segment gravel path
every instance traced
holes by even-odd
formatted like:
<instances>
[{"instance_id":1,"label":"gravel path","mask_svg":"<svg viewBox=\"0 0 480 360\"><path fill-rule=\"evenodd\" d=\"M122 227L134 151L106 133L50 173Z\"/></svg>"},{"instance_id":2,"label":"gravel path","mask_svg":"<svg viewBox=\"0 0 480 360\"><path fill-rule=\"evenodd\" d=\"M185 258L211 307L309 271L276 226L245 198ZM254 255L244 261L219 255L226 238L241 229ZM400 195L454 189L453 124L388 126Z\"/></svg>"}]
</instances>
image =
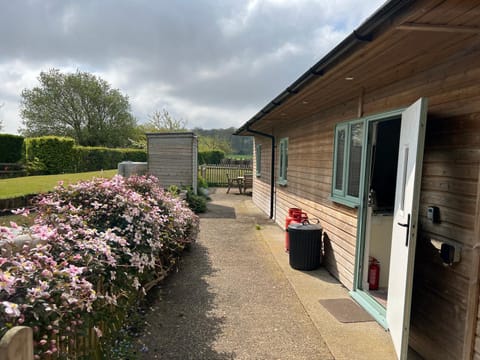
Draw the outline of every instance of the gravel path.
<instances>
[{"instance_id":1,"label":"gravel path","mask_svg":"<svg viewBox=\"0 0 480 360\"><path fill-rule=\"evenodd\" d=\"M199 240L182 259L179 272L172 275L156 292L156 298L146 316L147 327L138 341L146 346L140 356L141 359L207 359L212 360L235 359L327 359L333 358L320 335L263 240L257 238L255 224L266 220L262 214L248 212L244 202L252 200L245 195L225 194L225 189L218 189L212 196L208 212L202 216Z\"/></svg>"}]
</instances>

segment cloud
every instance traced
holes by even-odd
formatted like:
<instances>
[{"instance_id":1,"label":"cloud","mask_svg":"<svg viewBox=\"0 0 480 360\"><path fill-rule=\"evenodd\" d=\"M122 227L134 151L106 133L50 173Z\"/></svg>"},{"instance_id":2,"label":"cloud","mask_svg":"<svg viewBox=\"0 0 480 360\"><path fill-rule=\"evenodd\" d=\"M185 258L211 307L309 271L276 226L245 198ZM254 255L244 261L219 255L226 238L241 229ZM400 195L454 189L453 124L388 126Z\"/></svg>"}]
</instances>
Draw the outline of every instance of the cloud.
<instances>
[{"instance_id":1,"label":"cloud","mask_svg":"<svg viewBox=\"0 0 480 360\"><path fill-rule=\"evenodd\" d=\"M141 123L156 109L165 108L173 115L187 120L190 127L200 126L206 128L240 126L338 43L380 5L381 1L341 0L337 1L315 0L253 0L247 1L225 0L181 1L117 0L21 0L3 2L0 17L0 31L3 35L0 57L0 102L5 104L0 113L5 126L4 131L15 132L22 121L18 115L21 90L37 85L36 79L40 72L54 67L64 71L87 71L96 74L129 96L134 114Z\"/></svg>"}]
</instances>

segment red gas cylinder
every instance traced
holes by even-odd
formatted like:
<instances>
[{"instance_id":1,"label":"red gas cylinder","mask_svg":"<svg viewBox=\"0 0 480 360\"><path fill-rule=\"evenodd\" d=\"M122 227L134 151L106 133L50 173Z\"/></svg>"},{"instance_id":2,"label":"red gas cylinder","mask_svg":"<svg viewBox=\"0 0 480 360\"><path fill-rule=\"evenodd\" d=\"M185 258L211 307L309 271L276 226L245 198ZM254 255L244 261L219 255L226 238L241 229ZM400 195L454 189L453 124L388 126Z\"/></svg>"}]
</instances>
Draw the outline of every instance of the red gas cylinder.
<instances>
[{"instance_id":1,"label":"red gas cylinder","mask_svg":"<svg viewBox=\"0 0 480 360\"><path fill-rule=\"evenodd\" d=\"M307 214L300 209L298 208L290 208L288 211L288 216L286 217L285 224L285 251L288 252L289 250L289 241L288 226L293 223L300 223L306 220L308 220L308 218Z\"/></svg>"},{"instance_id":2,"label":"red gas cylinder","mask_svg":"<svg viewBox=\"0 0 480 360\"><path fill-rule=\"evenodd\" d=\"M376 259L372 257L370 260L368 275L369 290L378 290L379 285L380 271L380 267L379 263Z\"/></svg>"},{"instance_id":3,"label":"red gas cylinder","mask_svg":"<svg viewBox=\"0 0 480 360\"><path fill-rule=\"evenodd\" d=\"M294 220L298 218L298 214L302 213L301 209L297 208L291 208L288 210L288 214L285 220L285 230L287 230L290 223Z\"/></svg>"}]
</instances>

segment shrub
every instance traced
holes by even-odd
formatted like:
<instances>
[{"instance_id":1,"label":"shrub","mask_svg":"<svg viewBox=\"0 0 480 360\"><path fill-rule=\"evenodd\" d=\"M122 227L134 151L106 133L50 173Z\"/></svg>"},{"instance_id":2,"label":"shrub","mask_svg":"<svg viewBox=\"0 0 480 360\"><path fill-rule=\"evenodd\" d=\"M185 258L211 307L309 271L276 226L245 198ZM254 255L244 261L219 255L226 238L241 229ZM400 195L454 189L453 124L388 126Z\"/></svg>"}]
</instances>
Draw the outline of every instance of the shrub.
<instances>
[{"instance_id":1,"label":"shrub","mask_svg":"<svg viewBox=\"0 0 480 360\"><path fill-rule=\"evenodd\" d=\"M200 175L198 175L197 182L197 188L203 188L207 189L208 187L208 182Z\"/></svg>"},{"instance_id":2,"label":"shrub","mask_svg":"<svg viewBox=\"0 0 480 360\"><path fill-rule=\"evenodd\" d=\"M207 200L204 196L194 194L190 189L187 193L186 200L190 209L197 214L206 212L207 208Z\"/></svg>"},{"instance_id":3,"label":"shrub","mask_svg":"<svg viewBox=\"0 0 480 360\"><path fill-rule=\"evenodd\" d=\"M43 164L45 168L44 174L57 174L74 172L74 140L70 138L51 136L42 136L44 137L25 138L25 156L27 164L37 161Z\"/></svg>"},{"instance_id":4,"label":"shrub","mask_svg":"<svg viewBox=\"0 0 480 360\"><path fill-rule=\"evenodd\" d=\"M8 134L0 134L0 163L15 163L21 161L23 152L23 148L24 138L20 136Z\"/></svg>"},{"instance_id":5,"label":"shrub","mask_svg":"<svg viewBox=\"0 0 480 360\"><path fill-rule=\"evenodd\" d=\"M41 244L26 246L16 252L12 246L10 256L0 258L0 337L11 327L22 324L33 327L36 357L46 357L68 344L74 349L81 336L93 328L99 338L110 329L101 326L111 326L113 319L122 318L131 304L161 279L175 266L177 257L186 245L195 239L198 229L198 219L186 205L163 190L154 177L131 177L127 179L117 176L109 180L97 179L64 187L60 186L39 200L36 226L26 231L41 240ZM15 235L10 229L0 227L0 238L10 244ZM98 349L87 349L92 352Z\"/></svg>"},{"instance_id":6,"label":"shrub","mask_svg":"<svg viewBox=\"0 0 480 360\"><path fill-rule=\"evenodd\" d=\"M223 151L215 150L213 151L198 152L198 163L201 164L219 164L224 157L225 157L225 153Z\"/></svg>"}]
</instances>

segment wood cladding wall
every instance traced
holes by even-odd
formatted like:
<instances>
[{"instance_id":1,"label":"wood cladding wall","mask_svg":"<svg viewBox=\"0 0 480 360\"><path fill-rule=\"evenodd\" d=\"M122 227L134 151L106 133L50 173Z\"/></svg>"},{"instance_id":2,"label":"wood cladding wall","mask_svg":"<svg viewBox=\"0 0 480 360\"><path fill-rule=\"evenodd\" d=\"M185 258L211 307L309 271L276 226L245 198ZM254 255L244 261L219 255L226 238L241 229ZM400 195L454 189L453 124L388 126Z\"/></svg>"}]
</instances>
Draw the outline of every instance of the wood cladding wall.
<instances>
[{"instance_id":1,"label":"wood cladding wall","mask_svg":"<svg viewBox=\"0 0 480 360\"><path fill-rule=\"evenodd\" d=\"M429 97L429 105L420 206L420 221L421 227L417 249L410 344L422 357L439 359L480 358L480 315L478 311L479 231L480 153L480 70L478 63L480 52L477 46L449 58L434 62L420 69L414 63L409 73L408 66L399 71L400 77L380 88L369 87L362 90L362 107L364 115L370 115L408 106L420 97ZM358 110L358 98L337 98L337 103L329 108L317 109L316 114L297 118L293 114L270 129L277 139L288 136L288 186L275 186L275 220L282 228L289 207L300 207L312 218L319 218L325 234L324 266L350 290L353 286L357 229L357 210L334 203L329 199L331 189L334 128L338 122L356 119ZM263 171L268 171L270 158L265 150L262 154L262 177L254 179L253 201L268 214L269 202L269 176L263 176ZM430 239L458 243L462 245L461 262L452 266L443 266L437 251L431 247ZM426 208L433 205L440 208L441 224L433 224L426 219ZM256 136L256 141L261 141L264 149L270 148L269 142Z\"/></svg>"},{"instance_id":2,"label":"wood cladding wall","mask_svg":"<svg viewBox=\"0 0 480 360\"><path fill-rule=\"evenodd\" d=\"M162 185L166 187L171 185L184 186L191 186L196 183L197 165L197 146L196 137L192 134L188 135L166 134L151 134L147 135L148 143L148 172L157 177Z\"/></svg>"},{"instance_id":3,"label":"wood cladding wall","mask_svg":"<svg viewBox=\"0 0 480 360\"><path fill-rule=\"evenodd\" d=\"M476 289L469 285L479 277L472 270L478 261L478 254L474 247L478 241L475 237L475 221L478 216L477 201L479 176L480 146L480 137L471 136L476 133L480 135L480 123L476 120L478 113L428 119L420 204L420 232L418 238L413 291L410 345L426 358L451 359L461 359L465 350L468 330L475 327L476 311L472 311L470 302L476 303ZM444 265L440 259L438 251L432 244L431 239L440 241L461 244L461 261L451 266ZM427 206L436 206L440 208L441 224L434 224L426 218Z\"/></svg>"}]
</instances>

